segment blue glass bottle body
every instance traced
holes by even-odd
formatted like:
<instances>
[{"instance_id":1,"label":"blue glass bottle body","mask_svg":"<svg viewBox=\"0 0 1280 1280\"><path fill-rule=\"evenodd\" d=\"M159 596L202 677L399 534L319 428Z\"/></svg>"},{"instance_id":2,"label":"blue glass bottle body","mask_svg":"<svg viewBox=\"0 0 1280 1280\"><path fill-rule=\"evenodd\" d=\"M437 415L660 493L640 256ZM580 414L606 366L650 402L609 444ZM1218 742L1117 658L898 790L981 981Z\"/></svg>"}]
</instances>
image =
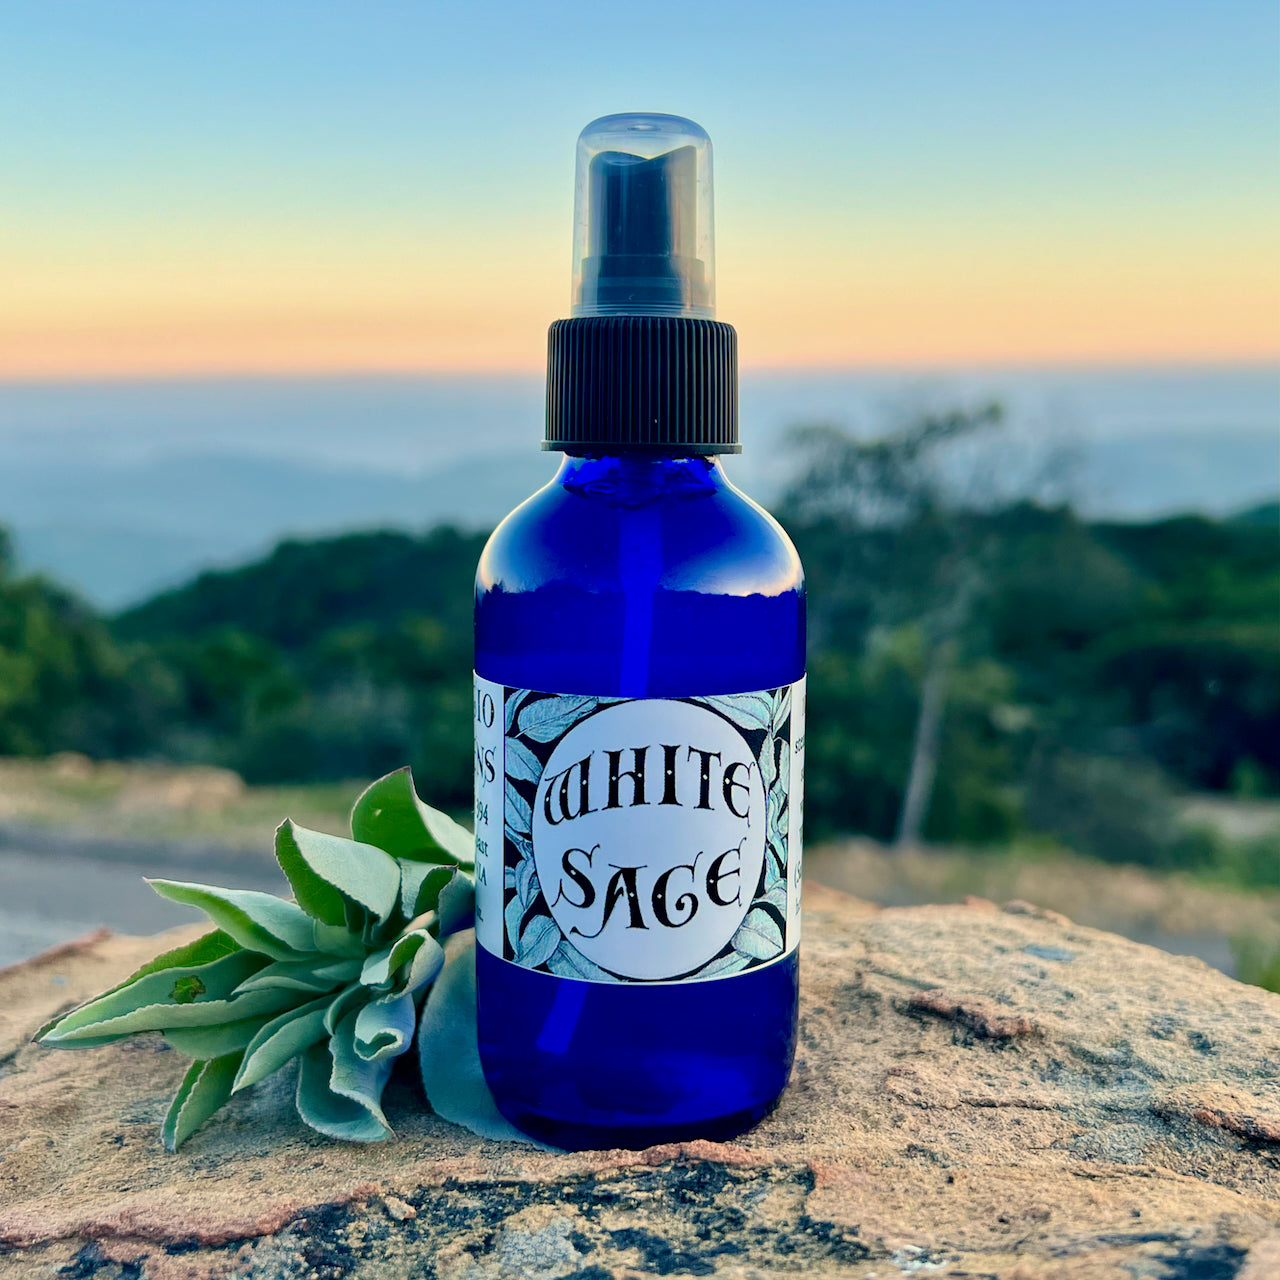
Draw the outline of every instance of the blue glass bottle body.
<instances>
[{"instance_id":1,"label":"blue glass bottle body","mask_svg":"<svg viewBox=\"0 0 1280 1280\"><path fill-rule=\"evenodd\" d=\"M478 675L499 684L548 692L662 698L752 691L791 684L805 673L804 577L795 550L775 520L731 485L713 458L623 455L565 458L554 480L514 511L495 531L482 556L477 576L475 665ZM477 954L479 1047L486 1076L500 1110L521 1129L560 1148L637 1147L694 1137L725 1138L750 1126L771 1109L785 1085L795 1051L798 954L736 976L686 984L590 983L527 970L479 948Z\"/></svg>"}]
</instances>

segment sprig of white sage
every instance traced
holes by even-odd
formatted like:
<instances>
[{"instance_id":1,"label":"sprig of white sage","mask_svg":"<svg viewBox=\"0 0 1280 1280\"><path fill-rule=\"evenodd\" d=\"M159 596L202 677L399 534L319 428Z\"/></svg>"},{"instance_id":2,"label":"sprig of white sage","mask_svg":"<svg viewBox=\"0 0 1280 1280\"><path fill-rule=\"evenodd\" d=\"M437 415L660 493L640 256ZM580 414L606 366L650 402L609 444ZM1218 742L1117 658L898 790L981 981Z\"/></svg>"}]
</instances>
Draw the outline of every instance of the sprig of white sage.
<instances>
[{"instance_id":1,"label":"sprig of white sage","mask_svg":"<svg viewBox=\"0 0 1280 1280\"><path fill-rule=\"evenodd\" d=\"M215 931L152 960L119 986L48 1023L35 1037L50 1047L73 1049L102 1046L136 1034L159 1032L173 1049L194 1059L161 1126L164 1145L172 1152L236 1093L300 1057L296 1096L298 1114L309 1126L333 1138L371 1142L393 1136L380 1102L395 1060L411 1046L426 993L445 965L444 938L473 924L474 838L464 827L420 801L407 768L372 783L352 809L350 839L313 832L286 820L276 832L275 855L294 893L293 902L265 893L159 880L148 881L161 897L198 907L210 917Z\"/></svg>"}]
</instances>

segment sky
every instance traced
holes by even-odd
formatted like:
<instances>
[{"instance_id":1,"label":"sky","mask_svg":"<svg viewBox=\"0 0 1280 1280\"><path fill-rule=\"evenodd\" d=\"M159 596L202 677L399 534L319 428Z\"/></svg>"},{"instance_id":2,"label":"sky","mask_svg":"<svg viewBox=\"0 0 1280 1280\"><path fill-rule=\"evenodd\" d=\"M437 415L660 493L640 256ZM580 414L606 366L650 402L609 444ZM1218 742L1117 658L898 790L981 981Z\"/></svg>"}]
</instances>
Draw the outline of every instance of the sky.
<instances>
[{"instance_id":1,"label":"sky","mask_svg":"<svg viewBox=\"0 0 1280 1280\"><path fill-rule=\"evenodd\" d=\"M745 367L771 369L1271 362L1278 356L1277 15L1272 0L911 0L668 3L295 0L0 0L0 378L11 380L370 371L523 372L542 366L547 323L568 313L574 137L592 117L620 110L664 110L699 120L715 142L719 317L738 327Z\"/></svg>"}]
</instances>

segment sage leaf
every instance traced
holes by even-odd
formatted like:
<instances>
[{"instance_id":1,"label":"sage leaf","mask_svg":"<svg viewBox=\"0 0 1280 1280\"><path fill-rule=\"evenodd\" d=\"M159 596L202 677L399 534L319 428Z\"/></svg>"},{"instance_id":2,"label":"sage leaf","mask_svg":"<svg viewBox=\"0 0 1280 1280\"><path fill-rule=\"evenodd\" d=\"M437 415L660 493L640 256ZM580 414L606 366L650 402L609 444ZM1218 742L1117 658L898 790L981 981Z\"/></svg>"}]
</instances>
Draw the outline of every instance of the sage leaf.
<instances>
[{"instance_id":1,"label":"sage leaf","mask_svg":"<svg viewBox=\"0 0 1280 1280\"><path fill-rule=\"evenodd\" d=\"M304 993L321 993L331 991L357 978L361 971L360 959L350 958L315 964L304 960L271 962L237 987L236 993L275 988L282 988Z\"/></svg>"},{"instance_id":2,"label":"sage leaf","mask_svg":"<svg viewBox=\"0 0 1280 1280\"><path fill-rule=\"evenodd\" d=\"M550 1150L524 1134L500 1114L484 1078L477 1045L474 933L467 931L454 935L447 944L445 966L428 995L419 1018L417 1046L423 1084L428 1102L437 1115L485 1138L520 1142Z\"/></svg>"},{"instance_id":3,"label":"sage leaf","mask_svg":"<svg viewBox=\"0 0 1280 1280\"><path fill-rule=\"evenodd\" d=\"M213 1059L193 1062L170 1106L162 1127L162 1143L172 1153L205 1121L218 1111L230 1097L232 1085L242 1057L239 1052Z\"/></svg>"},{"instance_id":4,"label":"sage leaf","mask_svg":"<svg viewBox=\"0 0 1280 1280\"><path fill-rule=\"evenodd\" d=\"M90 1023L86 1027L50 1035L46 1040L57 1047L77 1047L77 1042L100 1037L155 1031L166 1032L178 1027L206 1027L224 1024L267 1013L274 1013L297 1002L297 993L278 989L251 992L228 999L204 1000L185 1004L159 1003L138 1007L112 1018Z\"/></svg>"},{"instance_id":5,"label":"sage leaf","mask_svg":"<svg viewBox=\"0 0 1280 1280\"><path fill-rule=\"evenodd\" d=\"M392 1136L392 1130L381 1109L382 1093L395 1061L389 1058L372 1061L365 1060L356 1052L355 1035L356 1014L348 1014L338 1025L328 1043L333 1062L330 1084L331 1091L358 1104L383 1128L383 1137Z\"/></svg>"},{"instance_id":6,"label":"sage leaf","mask_svg":"<svg viewBox=\"0 0 1280 1280\"><path fill-rule=\"evenodd\" d=\"M219 1025L196 1027L170 1027L163 1032L164 1041L175 1051L198 1060L206 1060L221 1057L245 1049L263 1025L270 1020L270 1014Z\"/></svg>"},{"instance_id":7,"label":"sage leaf","mask_svg":"<svg viewBox=\"0 0 1280 1280\"><path fill-rule=\"evenodd\" d=\"M297 905L265 892L225 889L160 879L148 879L155 892L166 899L200 908L222 929L246 949L260 952L274 959L292 959L314 950L315 940L312 919Z\"/></svg>"},{"instance_id":8,"label":"sage leaf","mask_svg":"<svg viewBox=\"0 0 1280 1280\"><path fill-rule=\"evenodd\" d=\"M204 1025L209 1022L234 1020L203 1016L212 1004L221 1008L240 983L262 968L265 958L239 949L207 963L142 972L120 986L57 1019L40 1033L42 1040L56 1047L108 1036L115 1038L140 1030L161 1030L170 1025ZM148 1011L146 1026L125 1025L121 1020L132 1017L135 1022L143 1009ZM188 999L192 989L184 984L192 980L199 984L200 991ZM194 954L206 954L217 948L204 948ZM239 1018L255 1011L248 1009L234 1016Z\"/></svg>"},{"instance_id":9,"label":"sage leaf","mask_svg":"<svg viewBox=\"0 0 1280 1280\"><path fill-rule=\"evenodd\" d=\"M399 901L401 884L399 867L394 858L376 846L305 829L287 819L276 831L276 857L294 892L298 904L309 914L327 924L344 924L346 905L354 902L384 922Z\"/></svg>"},{"instance_id":10,"label":"sage leaf","mask_svg":"<svg viewBox=\"0 0 1280 1280\"><path fill-rule=\"evenodd\" d=\"M232 1088L233 1093L257 1082L276 1071L326 1035L324 1015L330 1001L324 998L284 1012L264 1025L245 1049L242 1062L235 1077Z\"/></svg>"},{"instance_id":11,"label":"sage leaf","mask_svg":"<svg viewBox=\"0 0 1280 1280\"><path fill-rule=\"evenodd\" d=\"M425 926L404 934L391 946L367 958L359 974L359 982L366 987L389 987L395 973L416 956L424 944L434 942Z\"/></svg>"},{"instance_id":12,"label":"sage leaf","mask_svg":"<svg viewBox=\"0 0 1280 1280\"><path fill-rule=\"evenodd\" d=\"M352 835L358 841L374 845L394 857L411 861L472 865L474 861L474 838L466 829L444 814L424 804L417 795L409 768L404 768L376 781L357 800L351 815Z\"/></svg>"},{"instance_id":13,"label":"sage leaf","mask_svg":"<svg viewBox=\"0 0 1280 1280\"><path fill-rule=\"evenodd\" d=\"M455 873L453 867L417 862L401 862L401 912L406 921L410 921L428 911L436 908L441 890L451 879Z\"/></svg>"},{"instance_id":14,"label":"sage leaf","mask_svg":"<svg viewBox=\"0 0 1280 1280\"><path fill-rule=\"evenodd\" d=\"M769 913L762 908L756 906L748 914L731 939L732 945L738 953L756 959L769 959L781 953L784 945L782 935L777 923Z\"/></svg>"},{"instance_id":15,"label":"sage leaf","mask_svg":"<svg viewBox=\"0 0 1280 1280\"><path fill-rule=\"evenodd\" d=\"M468 874L459 870L440 892L438 907L439 915L438 936L443 937L472 925L474 921L474 882Z\"/></svg>"},{"instance_id":16,"label":"sage leaf","mask_svg":"<svg viewBox=\"0 0 1280 1280\"><path fill-rule=\"evenodd\" d=\"M367 952L361 936L355 935L343 925L329 925L319 921L312 921L313 944L315 951L341 959L362 959Z\"/></svg>"},{"instance_id":17,"label":"sage leaf","mask_svg":"<svg viewBox=\"0 0 1280 1280\"><path fill-rule=\"evenodd\" d=\"M334 1092L330 1085L333 1072L333 1058L328 1044L322 1041L311 1046L301 1057L296 1096L296 1107L301 1118L310 1127L327 1136L342 1140L370 1142L385 1139L391 1132L385 1120L371 1115L369 1109L358 1102Z\"/></svg>"},{"instance_id":18,"label":"sage leaf","mask_svg":"<svg viewBox=\"0 0 1280 1280\"><path fill-rule=\"evenodd\" d=\"M356 1015L353 1032L353 1045L355 1053L365 1061L374 1062L397 1057L404 1052L412 1041L416 1020L417 1010L413 994L406 994L370 1001Z\"/></svg>"},{"instance_id":19,"label":"sage leaf","mask_svg":"<svg viewBox=\"0 0 1280 1280\"><path fill-rule=\"evenodd\" d=\"M221 930L214 930L189 943L161 954L143 965L122 982L68 1013L59 1015L39 1029L33 1038L42 1041L49 1033L91 1006L99 1006L110 997L151 974L165 970L175 970L177 975L196 970L213 961L242 950L241 946ZM249 963L259 968L266 958L258 958Z\"/></svg>"},{"instance_id":20,"label":"sage leaf","mask_svg":"<svg viewBox=\"0 0 1280 1280\"><path fill-rule=\"evenodd\" d=\"M370 998L370 990L357 981L351 984L334 997L325 1015L325 1028L332 1035L343 1018L357 1009Z\"/></svg>"},{"instance_id":21,"label":"sage leaf","mask_svg":"<svg viewBox=\"0 0 1280 1280\"><path fill-rule=\"evenodd\" d=\"M415 993L436 978L444 963L444 952L439 942L428 934L407 967L401 971L401 976L393 986L393 990L399 993Z\"/></svg>"}]
</instances>

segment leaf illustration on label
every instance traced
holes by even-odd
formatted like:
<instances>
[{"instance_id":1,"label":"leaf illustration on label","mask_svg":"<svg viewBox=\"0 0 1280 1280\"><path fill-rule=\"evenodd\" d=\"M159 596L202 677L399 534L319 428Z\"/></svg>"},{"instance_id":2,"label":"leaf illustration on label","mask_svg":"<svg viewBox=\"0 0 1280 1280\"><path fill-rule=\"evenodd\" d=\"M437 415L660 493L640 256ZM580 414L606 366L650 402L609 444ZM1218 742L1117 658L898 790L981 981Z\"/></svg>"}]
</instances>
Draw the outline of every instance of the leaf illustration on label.
<instances>
[{"instance_id":1,"label":"leaf illustration on label","mask_svg":"<svg viewBox=\"0 0 1280 1280\"><path fill-rule=\"evenodd\" d=\"M509 781L505 785L505 809L507 826L515 832L529 838L532 828L532 814L529 804Z\"/></svg>"},{"instance_id":2,"label":"leaf illustration on label","mask_svg":"<svg viewBox=\"0 0 1280 1280\"><path fill-rule=\"evenodd\" d=\"M612 982L616 981L612 976L594 964L566 942L562 940L547 962L550 972L557 976L600 982Z\"/></svg>"},{"instance_id":3,"label":"leaf illustration on label","mask_svg":"<svg viewBox=\"0 0 1280 1280\"><path fill-rule=\"evenodd\" d=\"M531 691L523 690L514 692L507 697L504 720L506 734L510 734L518 712L520 708L528 699Z\"/></svg>"},{"instance_id":4,"label":"leaf illustration on label","mask_svg":"<svg viewBox=\"0 0 1280 1280\"><path fill-rule=\"evenodd\" d=\"M710 962L694 975L699 979L727 976L742 971L750 961L750 957L735 951Z\"/></svg>"},{"instance_id":5,"label":"leaf illustration on label","mask_svg":"<svg viewBox=\"0 0 1280 1280\"><path fill-rule=\"evenodd\" d=\"M777 739L770 733L765 739L760 752L759 763L763 783L767 792L773 786L777 777Z\"/></svg>"},{"instance_id":6,"label":"leaf illustration on label","mask_svg":"<svg viewBox=\"0 0 1280 1280\"><path fill-rule=\"evenodd\" d=\"M760 906L772 906L785 914L787 906L787 888L785 883L779 878L775 884L757 901Z\"/></svg>"},{"instance_id":7,"label":"leaf illustration on label","mask_svg":"<svg viewBox=\"0 0 1280 1280\"><path fill-rule=\"evenodd\" d=\"M477 720L477 740L499 765L492 777L477 769L477 832L487 875L480 943L493 953L560 977L591 982L682 981L724 977L777 961L796 943L791 922L798 906L799 847L789 848L798 829L800 796L790 796L791 774L801 786L802 686L705 696L641 699L506 688L477 678L477 687L492 705L503 703L495 724Z\"/></svg>"},{"instance_id":8,"label":"leaf illustration on label","mask_svg":"<svg viewBox=\"0 0 1280 1280\"><path fill-rule=\"evenodd\" d=\"M536 968L548 960L562 940L562 935L552 919L548 916L539 915L532 918L521 935L516 950L516 960L520 965L531 968Z\"/></svg>"},{"instance_id":9,"label":"leaf illustration on label","mask_svg":"<svg viewBox=\"0 0 1280 1280\"><path fill-rule=\"evenodd\" d=\"M542 766L529 748L517 738L507 738L505 745L505 766L506 776L512 780L536 783L541 775Z\"/></svg>"},{"instance_id":10,"label":"leaf illustration on label","mask_svg":"<svg viewBox=\"0 0 1280 1280\"><path fill-rule=\"evenodd\" d=\"M704 704L725 714L740 727L748 729L770 729L773 717L773 707L771 698L765 693L746 693L730 695L719 695L698 700Z\"/></svg>"},{"instance_id":11,"label":"leaf illustration on label","mask_svg":"<svg viewBox=\"0 0 1280 1280\"><path fill-rule=\"evenodd\" d=\"M772 958L782 952L784 944L781 932L776 922L768 912L756 906L748 914L732 939L733 948L741 954L759 960Z\"/></svg>"},{"instance_id":12,"label":"leaf illustration on label","mask_svg":"<svg viewBox=\"0 0 1280 1280\"><path fill-rule=\"evenodd\" d=\"M765 885L766 895L776 885L782 882L784 875L784 869L776 855L766 859L765 876Z\"/></svg>"},{"instance_id":13,"label":"leaf illustration on label","mask_svg":"<svg viewBox=\"0 0 1280 1280\"><path fill-rule=\"evenodd\" d=\"M503 913L506 936L512 942L513 948L520 934L520 926L526 911L517 896L506 903Z\"/></svg>"},{"instance_id":14,"label":"leaf illustration on label","mask_svg":"<svg viewBox=\"0 0 1280 1280\"><path fill-rule=\"evenodd\" d=\"M523 907L527 910L532 904L539 890L534 862L532 858L527 858L521 861L516 871L516 884L517 896Z\"/></svg>"},{"instance_id":15,"label":"leaf illustration on label","mask_svg":"<svg viewBox=\"0 0 1280 1280\"><path fill-rule=\"evenodd\" d=\"M600 700L591 696L575 696L550 697L528 704L521 711L518 718L518 729L520 734L538 742L551 742L562 736L569 728L597 705Z\"/></svg>"},{"instance_id":16,"label":"leaf illustration on label","mask_svg":"<svg viewBox=\"0 0 1280 1280\"><path fill-rule=\"evenodd\" d=\"M772 719L772 729L776 733L786 724L791 714L792 700L792 691L789 687L780 691L776 698L775 706Z\"/></svg>"}]
</instances>

